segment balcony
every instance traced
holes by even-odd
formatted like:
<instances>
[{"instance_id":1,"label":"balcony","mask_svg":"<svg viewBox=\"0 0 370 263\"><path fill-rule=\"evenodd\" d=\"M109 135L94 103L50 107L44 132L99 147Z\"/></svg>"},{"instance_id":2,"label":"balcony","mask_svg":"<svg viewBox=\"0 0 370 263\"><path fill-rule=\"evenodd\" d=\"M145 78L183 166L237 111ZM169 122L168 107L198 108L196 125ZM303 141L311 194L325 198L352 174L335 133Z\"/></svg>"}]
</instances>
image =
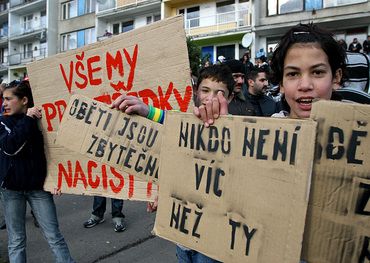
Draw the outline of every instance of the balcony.
<instances>
[{"instance_id":1,"label":"balcony","mask_svg":"<svg viewBox=\"0 0 370 263\"><path fill-rule=\"evenodd\" d=\"M26 15L34 12L38 12L46 9L46 0L10 0L10 5L11 11L13 14L22 15Z\"/></svg>"},{"instance_id":2,"label":"balcony","mask_svg":"<svg viewBox=\"0 0 370 263\"><path fill-rule=\"evenodd\" d=\"M8 62L0 62L0 72L6 72L8 69Z\"/></svg>"},{"instance_id":3,"label":"balcony","mask_svg":"<svg viewBox=\"0 0 370 263\"><path fill-rule=\"evenodd\" d=\"M187 34L193 36L207 35L216 33L221 32L230 31L234 31L251 26L251 14L246 10L223 13L207 16L202 16L197 18L189 19L185 19L185 29Z\"/></svg>"},{"instance_id":4,"label":"balcony","mask_svg":"<svg viewBox=\"0 0 370 263\"><path fill-rule=\"evenodd\" d=\"M45 58L47 55L47 50L48 49L44 48L43 49L27 51L20 53L12 54L8 56L8 61L10 66L16 65L25 64L38 60Z\"/></svg>"},{"instance_id":5,"label":"balcony","mask_svg":"<svg viewBox=\"0 0 370 263\"><path fill-rule=\"evenodd\" d=\"M158 11L160 10L160 6L161 0L118 0L116 5L115 1L109 0L104 4L99 4L98 9L98 14L101 13L106 13L106 11L112 11L117 12L129 9L134 9L138 7L141 7L141 9L145 9L150 10L152 5L154 4L158 5L159 10Z\"/></svg>"},{"instance_id":6,"label":"balcony","mask_svg":"<svg viewBox=\"0 0 370 263\"><path fill-rule=\"evenodd\" d=\"M34 21L34 20L23 23L16 25L12 26L10 32L10 37L22 36L24 35L31 34L37 32L39 32L45 29L46 29L46 19L40 19L42 20Z\"/></svg>"}]
</instances>

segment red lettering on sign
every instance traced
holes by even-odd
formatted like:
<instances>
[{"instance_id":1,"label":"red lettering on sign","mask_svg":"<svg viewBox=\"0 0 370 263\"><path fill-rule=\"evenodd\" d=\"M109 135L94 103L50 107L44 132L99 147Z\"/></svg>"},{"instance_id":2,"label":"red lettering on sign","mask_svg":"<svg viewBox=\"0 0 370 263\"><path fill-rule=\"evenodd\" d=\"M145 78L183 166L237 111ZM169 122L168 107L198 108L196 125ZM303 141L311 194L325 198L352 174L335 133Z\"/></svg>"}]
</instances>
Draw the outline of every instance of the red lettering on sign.
<instances>
[{"instance_id":1,"label":"red lettering on sign","mask_svg":"<svg viewBox=\"0 0 370 263\"><path fill-rule=\"evenodd\" d=\"M88 71L89 81L90 85L94 86L99 85L102 83L102 79L100 78L94 78L93 74L96 72L98 72L103 68L99 67L93 67L93 63L98 62L100 62L100 56L97 55L92 57L87 60Z\"/></svg>"},{"instance_id":2,"label":"red lettering on sign","mask_svg":"<svg viewBox=\"0 0 370 263\"><path fill-rule=\"evenodd\" d=\"M85 189L86 189L88 184L87 183L86 177L81 166L79 161L76 161L76 166L75 170L73 183L73 187L76 187L79 180L82 181L83 184Z\"/></svg>"},{"instance_id":3,"label":"red lettering on sign","mask_svg":"<svg viewBox=\"0 0 370 263\"><path fill-rule=\"evenodd\" d=\"M111 171L114 176L119 179L119 183L118 186L115 185L113 180L112 178L109 182L111 188L114 193L119 193L122 189L124 185L124 177L113 168L111 166Z\"/></svg>"},{"instance_id":4,"label":"red lettering on sign","mask_svg":"<svg viewBox=\"0 0 370 263\"><path fill-rule=\"evenodd\" d=\"M172 108L168 101L172 93L173 88L173 84L174 83L170 82L165 96L163 96L163 92L161 87L159 85L158 88L159 98L160 104L160 108L164 110L172 110Z\"/></svg>"},{"instance_id":5,"label":"red lettering on sign","mask_svg":"<svg viewBox=\"0 0 370 263\"><path fill-rule=\"evenodd\" d=\"M129 175L129 186L128 197L131 198L133 197L134 191L134 177L133 175Z\"/></svg>"},{"instance_id":6,"label":"red lettering on sign","mask_svg":"<svg viewBox=\"0 0 370 263\"><path fill-rule=\"evenodd\" d=\"M71 188L76 188L81 183L86 191L90 187L96 190L99 186L106 190L110 189L113 193L118 194L124 189L127 189L127 197L131 199L134 195L135 189L135 179L133 175L129 175L128 179L128 183L125 184L125 177L118 171L112 167L100 164L92 160L88 160L86 167L82 166L79 160L72 161L68 160L66 164L58 163L58 188L62 188L63 182L64 180L66 183L66 187ZM149 199L152 195L152 183L147 183L147 196ZM108 171L110 172L109 177L110 178L108 181Z\"/></svg>"},{"instance_id":7,"label":"red lettering on sign","mask_svg":"<svg viewBox=\"0 0 370 263\"><path fill-rule=\"evenodd\" d=\"M185 112L186 112L188 108L192 98L192 88L191 86L187 86L185 92L184 96L182 99L181 94L175 87L174 90L174 94L180 108L180 111Z\"/></svg>"},{"instance_id":8,"label":"red lettering on sign","mask_svg":"<svg viewBox=\"0 0 370 263\"><path fill-rule=\"evenodd\" d=\"M61 71L66 85L69 92L70 94L71 92L72 87L73 73L73 65L74 67L73 61L71 61L69 66L70 70L69 73L69 77L67 78L64 68L62 64L59 65Z\"/></svg>"},{"instance_id":9,"label":"red lettering on sign","mask_svg":"<svg viewBox=\"0 0 370 263\"><path fill-rule=\"evenodd\" d=\"M92 168L97 168L98 164L97 166L96 162L90 160L89 162L88 160L88 184L89 184L91 188L95 189L98 188L100 181L100 177L98 176L96 176L95 182L92 178Z\"/></svg>"},{"instance_id":10,"label":"red lettering on sign","mask_svg":"<svg viewBox=\"0 0 370 263\"><path fill-rule=\"evenodd\" d=\"M67 106L66 102L63 100L57 100L59 101L55 101L55 103L46 103L42 105L43 109L44 109L44 113L47 124L47 129L48 131L52 131L54 130L51 122L57 115L58 112L58 116L59 122L61 121L64 111Z\"/></svg>"}]
</instances>

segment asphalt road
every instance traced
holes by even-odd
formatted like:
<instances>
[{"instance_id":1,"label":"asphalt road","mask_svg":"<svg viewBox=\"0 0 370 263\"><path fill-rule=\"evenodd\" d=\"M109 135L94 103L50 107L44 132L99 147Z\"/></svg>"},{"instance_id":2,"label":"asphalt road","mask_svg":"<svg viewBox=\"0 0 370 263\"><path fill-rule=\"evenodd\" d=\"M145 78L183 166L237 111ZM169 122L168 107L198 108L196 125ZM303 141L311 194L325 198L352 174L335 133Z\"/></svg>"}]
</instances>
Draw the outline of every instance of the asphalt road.
<instances>
[{"instance_id":1,"label":"asphalt road","mask_svg":"<svg viewBox=\"0 0 370 263\"><path fill-rule=\"evenodd\" d=\"M146 202L125 201L124 206L125 222L127 227L126 231L119 233L114 232L113 225L110 213L110 200L107 204L106 222L89 229L85 229L82 224L89 218L91 212L93 199L91 196L65 195L54 197L57 208L60 227L61 231L65 238L70 249L72 255L76 262L87 263L97 262L101 263L120 262L136 263L177 262L175 252L175 245L172 243L152 235L151 232L154 224L155 214L148 214L146 211ZM29 210L27 213L27 258L29 263L45 263L54 262L54 259L46 241L43 237L40 229L34 226L32 217ZM7 235L6 230L0 230L0 263L7 262Z\"/></svg>"}]
</instances>

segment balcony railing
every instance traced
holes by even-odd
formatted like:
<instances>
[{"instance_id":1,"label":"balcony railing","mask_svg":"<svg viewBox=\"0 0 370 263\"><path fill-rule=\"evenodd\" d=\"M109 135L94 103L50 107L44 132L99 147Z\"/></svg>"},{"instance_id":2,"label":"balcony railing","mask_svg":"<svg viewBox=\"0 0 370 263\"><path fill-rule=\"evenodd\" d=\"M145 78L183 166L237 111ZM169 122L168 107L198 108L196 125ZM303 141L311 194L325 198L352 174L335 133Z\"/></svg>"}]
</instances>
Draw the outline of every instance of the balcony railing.
<instances>
[{"instance_id":1,"label":"balcony railing","mask_svg":"<svg viewBox=\"0 0 370 263\"><path fill-rule=\"evenodd\" d=\"M37 0L10 0L10 7L13 7L25 4L32 2L34 2Z\"/></svg>"},{"instance_id":2,"label":"balcony railing","mask_svg":"<svg viewBox=\"0 0 370 263\"><path fill-rule=\"evenodd\" d=\"M27 21L27 22L12 26L10 32L10 36L16 36L33 33L34 32L46 28L46 24L45 19L40 19L42 20L34 21L35 20Z\"/></svg>"},{"instance_id":3,"label":"balcony railing","mask_svg":"<svg viewBox=\"0 0 370 263\"><path fill-rule=\"evenodd\" d=\"M149 3L158 2L160 3L160 0L125 0L119 1L119 5L120 6L116 6L116 1L112 0L107 0L104 4L100 4L99 3L98 12L100 12L111 9L118 8L122 8L132 6L136 6L140 5L145 4L145 2ZM118 5L118 2L117 4Z\"/></svg>"},{"instance_id":4,"label":"balcony railing","mask_svg":"<svg viewBox=\"0 0 370 263\"><path fill-rule=\"evenodd\" d=\"M192 35L199 35L206 34L223 31L234 30L241 28L246 27L251 25L251 16L247 9L238 11L223 13L207 16L202 16L197 18L189 19L185 19L185 27L187 34Z\"/></svg>"},{"instance_id":5,"label":"balcony railing","mask_svg":"<svg viewBox=\"0 0 370 263\"><path fill-rule=\"evenodd\" d=\"M37 60L45 58L47 55L47 50L48 49L44 48L42 49L27 51L20 53L12 54L8 56L8 59L9 65L15 65L24 64Z\"/></svg>"}]
</instances>

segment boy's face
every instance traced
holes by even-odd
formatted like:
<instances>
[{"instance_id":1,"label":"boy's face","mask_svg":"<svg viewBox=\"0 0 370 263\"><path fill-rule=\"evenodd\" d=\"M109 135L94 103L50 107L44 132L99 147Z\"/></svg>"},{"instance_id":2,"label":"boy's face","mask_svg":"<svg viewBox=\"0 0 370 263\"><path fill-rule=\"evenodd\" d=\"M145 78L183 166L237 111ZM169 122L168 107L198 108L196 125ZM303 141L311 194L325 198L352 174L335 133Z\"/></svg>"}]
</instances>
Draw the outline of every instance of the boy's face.
<instances>
[{"instance_id":1,"label":"boy's face","mask_svg":"<svg viewBox=\"0 0 370 263\"><path fill-rule=\"evenodd\" d=\"M199 107L199 106L207 104L205 103L212 100L212 99L217 97L217 92L221 91L226 99L229 97L229 92L225 83L216 81L211 79L203 79L199 85L196 92L195 106Z\"/></svg>"},{"instance_id":2,"label":"boy's face","mask_svg":"<svg viewBox=\"0 0 370 263\"><path fill-rule=\"evenodd\" d=\"M330 100L334 86L340 83L342 75L340 69L333 75L326 53L317 45L309 44L294 44L289 48L284 61L283 80L281 84L281 92L285 94L285 98L291 109L290 117L295 118L308 118L310 115L312 104L315 99L319 99Z\"/></svg>"}]
</instances>

